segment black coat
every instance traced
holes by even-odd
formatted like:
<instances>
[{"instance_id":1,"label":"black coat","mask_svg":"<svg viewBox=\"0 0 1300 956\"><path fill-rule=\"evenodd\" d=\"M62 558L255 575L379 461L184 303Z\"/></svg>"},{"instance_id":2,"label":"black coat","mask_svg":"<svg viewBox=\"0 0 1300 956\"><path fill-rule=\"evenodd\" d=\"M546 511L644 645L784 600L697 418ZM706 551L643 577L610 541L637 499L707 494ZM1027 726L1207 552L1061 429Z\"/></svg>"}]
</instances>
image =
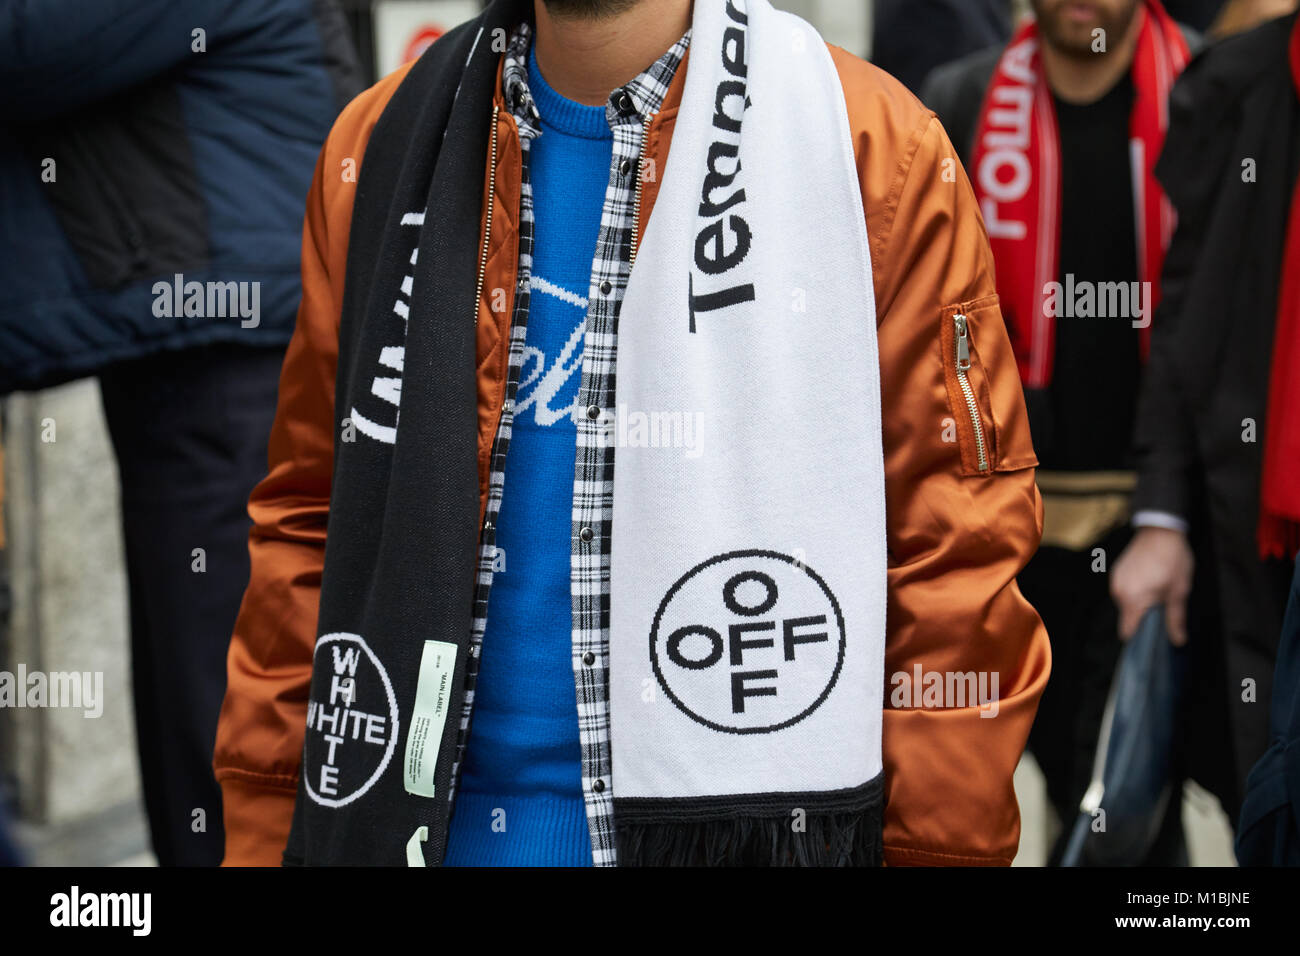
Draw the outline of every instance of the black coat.
<instances>
[{"instance_id":1,"label":"black coat","mask_svg":"<svg viewBox=\"0 0 1300 956\"><path fill-rule=\"evenodd\" d=\"M0 391L41 388L98 371L114 362L218 342L283 347L291 336L301 292L299 266L305 198L320 148L340 108L361 89L359 68L338 0L99 0L5 3L0 18L0 281ZM206 285L212 304L191 315L165 305L154 284L173 284L177 275ZM257 314L248 320L229 309L227 282L257 290Z\"/></svg>"},{"instance_id":2,"label":"black coat","mask_svg":"<svg viewBox=\"0 0 1300 956\"><path fill-rule=\"evenodd\" d=\"M895 76L915 93L934 67L971 52L1006 42L1012 34L1011 3L1007 0L876 0L871 62Z\"/></svg>"},{"instance_id":3,"label":"black coat","mask_svg":"<svg viewBox=\"0 0 1300 956\"><path fill-rule=\"evenodd\" d=\"M1204 601L1194 625L1208 636L1220 638L1223 679L1212 692L1220 696L1196 703L1208 716L1225 709L1235 761L1236 802L1249 769L1265 750L1273 670L1293 562L1260 561L1255 542L1279 276L1291 198L1300 165L1300 107L1288 64L1288 41L1296 18L1293 14L1213 45L1195 59L1175 86L1170 103L1171 126L1156 173L1179 215L1179 226L1163 267L1161 304L1153 319L1151 352L1143 383L1135 439L1141 469L1133 507L1171 512L1190 518L1198 546L1197 603ZM1243 700L1246 681L1256 684L1255 701Z\"/></svg>"}]
</instances>

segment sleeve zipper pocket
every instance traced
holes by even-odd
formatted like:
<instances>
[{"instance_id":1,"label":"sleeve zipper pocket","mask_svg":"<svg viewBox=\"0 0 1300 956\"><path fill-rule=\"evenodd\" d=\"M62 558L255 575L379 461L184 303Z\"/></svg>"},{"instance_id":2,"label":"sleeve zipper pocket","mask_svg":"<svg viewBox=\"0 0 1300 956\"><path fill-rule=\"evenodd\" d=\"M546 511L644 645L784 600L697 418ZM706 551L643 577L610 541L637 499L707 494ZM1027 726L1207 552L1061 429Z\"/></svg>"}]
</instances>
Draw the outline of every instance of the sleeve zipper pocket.
<instances>
[{"instance_id":1,"label":"sleeve zipper pocket","mask_svg":"<svg viewBox=\"0 0 1300 956\"><path fill-rule=\"evenodd\" d=\"M978 466L980 472L987 472L989 468L989 460L983 424L973 388L970 382L968 374L971 364L968 322L966 315L958 313L953 315L955 339L956 376L967 408L975 438Z\"/></svg>"}]
</instances>

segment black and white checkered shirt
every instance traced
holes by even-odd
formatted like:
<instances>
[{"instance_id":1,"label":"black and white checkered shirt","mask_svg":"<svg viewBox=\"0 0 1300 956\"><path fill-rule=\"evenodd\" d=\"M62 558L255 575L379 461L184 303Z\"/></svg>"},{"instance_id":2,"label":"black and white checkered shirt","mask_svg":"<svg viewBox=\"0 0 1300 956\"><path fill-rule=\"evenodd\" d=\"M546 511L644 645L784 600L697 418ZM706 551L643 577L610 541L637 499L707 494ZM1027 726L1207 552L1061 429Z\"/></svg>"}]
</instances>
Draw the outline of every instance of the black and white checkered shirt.
<instances>
[{"instance_id":1,"label":"black and white checkered shirt","mask_svg":"<svg viewBox=\"0 0 1300 956\"><path fill-rule=\"evenodd\" d=\"M572 665L574 671L581 750L581 771L594 866L616 864L608 693L610 539L613 498L614 445L605 438L607 417L614 408L617 321L631 266L634 217L643 140L650 118L658 111L689 44L690 30L650 68L611 94L605 113L613 134L613 154L590 281L578 406L571 542ZM502 498L506 457L512 431L514 405L524 352L529 304L534 222L529 167L529 143L541 133L540 118L526 80L531 30L522 23L509 40L503 74L504 96L519 129L522 149L518 279L511 334L506 398L494 444L474 603L474 615L465 700L452 775L453 793L467 742L496 554L495 528Z\"/></svg>"}]
</instances>

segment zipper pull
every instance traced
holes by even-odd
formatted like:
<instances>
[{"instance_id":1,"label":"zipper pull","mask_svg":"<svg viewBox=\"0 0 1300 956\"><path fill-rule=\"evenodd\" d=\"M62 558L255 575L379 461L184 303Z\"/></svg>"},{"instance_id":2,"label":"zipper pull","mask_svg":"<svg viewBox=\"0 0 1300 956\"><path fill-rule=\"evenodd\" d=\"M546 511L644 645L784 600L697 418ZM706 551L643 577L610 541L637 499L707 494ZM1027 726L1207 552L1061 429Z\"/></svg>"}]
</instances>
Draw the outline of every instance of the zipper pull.
<instances>
[{"instance_id":1,"label":"zipper pull","mask_svg":"<svg viewBox=\"0 0 1300 956\"><path fill-rule=\"evenodd\" d=\"M963 371L970 370L970 358L966 316L957 313L954 317L956 332L956 352L958 369Z\"/></svg>"}]
</instances>

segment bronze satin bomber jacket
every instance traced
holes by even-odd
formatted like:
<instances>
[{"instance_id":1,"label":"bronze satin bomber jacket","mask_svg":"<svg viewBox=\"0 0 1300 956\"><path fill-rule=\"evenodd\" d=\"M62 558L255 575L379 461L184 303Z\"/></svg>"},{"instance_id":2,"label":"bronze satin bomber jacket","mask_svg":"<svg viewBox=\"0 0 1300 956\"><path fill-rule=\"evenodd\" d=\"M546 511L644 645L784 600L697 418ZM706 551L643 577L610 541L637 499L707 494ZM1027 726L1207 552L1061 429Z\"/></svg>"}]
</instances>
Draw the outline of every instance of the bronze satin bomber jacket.
<instances>
[{"instance_id":1,"label":"bronze satin bomber jacket","mask_svg":"<svg viewBox=\"0 0 1300 956\"><path fill-rule=\"evenodd\" d=\"M992 255L970 184L937 118L891 76L832 45L848 109L872 256L880 354L888 542L887 673L996 672L1000 699L996 716L981 717L979 708L890 707L892 684L886 685L882 735L885 783L884 850L886 864L1010 864L1019 844L1019 811L1011 781L1051 667L1048 635L1014 580L1041 540L1042 505L1034 480L1035 458L1015 362L996 298ZM269 473L251 493L251 576L229 648L227 693L220 717L213 765L223 791L227 865L279 865L291 824L304 734L331 490L339 323L355 181L371 130L408 68L403 67L355 99L340 116L321 153L307 202L302 259L303 299L284 364L269 451ZM509 332L517 265L521 151L518 132L497 83L499 170L484 169L484 203L494 204L477 332L480 492L485 507L490 452L504 399ZM683 63L647 133L646 158L664 170L688 65ZM958 378L955 314L968 316L970 403ZM642 234L658 193L658 178L643 183ZM852 428L854 408L827 408ZM493 311L493 290L504 290L506 307Z\"/></svg>"}]
</instances>

